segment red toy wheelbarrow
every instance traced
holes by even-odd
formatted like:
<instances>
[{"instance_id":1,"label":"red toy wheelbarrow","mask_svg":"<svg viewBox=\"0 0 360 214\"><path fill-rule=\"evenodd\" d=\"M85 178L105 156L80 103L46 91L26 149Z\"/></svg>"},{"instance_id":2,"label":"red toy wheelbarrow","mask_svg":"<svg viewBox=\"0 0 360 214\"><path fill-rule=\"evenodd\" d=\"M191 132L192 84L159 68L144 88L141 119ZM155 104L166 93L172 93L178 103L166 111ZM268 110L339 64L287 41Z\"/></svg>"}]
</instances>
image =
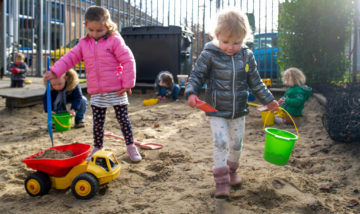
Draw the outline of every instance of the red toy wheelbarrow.
<instances>
[{"instance_id":1,"label":"red toy wheelbarrow","mask_svg":"<svg viewBox=\"0 0 360 214\"><path fill-rule=\"evenodd\" d=\"M164 146L162 144L151 142L141 142L134 140L135 145L136 145L143 149L155 150L156 149L160 149ZM111 132L107 132L103 135L112 137L123 140L125 139L121 136L116 135Z\"/></svg>"},{"instance_id":2,"label":"red toy wheelbarrow","mask_svg":"<svg viewBox=\"0 0 360 214\"><path fill-rule=\"evenodd\" d=\"M51 176L55 176L60 177L66 175L71 169L73 167L83 162L90 153L90 145L79 143L75 143L73 144L63 145L59 146L55 146L39 152L26 158L22 160L28 167L45 173ZM70 151L75 155L69 158L62 159L58 159L40 158L44 153L49 150L55 150L63 152Z\"/></svg>"}]
</instances>

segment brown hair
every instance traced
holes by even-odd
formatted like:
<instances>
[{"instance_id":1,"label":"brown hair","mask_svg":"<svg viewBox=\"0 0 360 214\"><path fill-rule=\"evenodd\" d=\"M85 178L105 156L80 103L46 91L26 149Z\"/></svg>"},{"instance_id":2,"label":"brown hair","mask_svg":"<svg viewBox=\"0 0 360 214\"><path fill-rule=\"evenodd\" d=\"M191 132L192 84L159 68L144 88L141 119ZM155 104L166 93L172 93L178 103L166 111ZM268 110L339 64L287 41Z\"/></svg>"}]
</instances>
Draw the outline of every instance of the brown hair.
<instances>
[{"instance_id":1,"label":"brown hair","mask_svg":"<svg viewBox=\"0 0 360 214\"><path fill-rule=\"evenodd\" d=\"M172 74L168 73L165 73L161 75L161 81L166 84L171 88L173 87L173 78Z\"/></svg>"},{"instance_id":2,"label":"brown hair","mask_svg":"<svg viewBox=\"0 0 360 214\"><path fill-rule=\"evenodd\" d=\"M112 34L118 30L117 26L111 19L110 12L105 8L98 6L92 6L88 8L87 9L85 13L85 23L91 21L89 22L94 21L103 23L108 30L108 34L112 35Z\"/></svg>"},{"instance_id":3,"label":"brown hair","mask_svg":"<svg viewBox=\"0 0 360 214\"><path fill-rule=\"evenodd\" d=\"M284 84L287 80L289 86L302 85L304 85L306 82L306 78L302 71L300 69L293 67L291 67L284 71L283 75L283 79L282 77Z\"/></svg>"},{"instance_id":4,"label":"brown hair","mask_svg":"<svg viewBox=\"0 0 360 214\"><path fill-rule=\"evenodd\" d=\"M233 39L234 38L240 38L244 41L248 39L251 33L251 29L248 20L247 16L235 10L224 10L218 15L216 25L214 32L215 37L219 37L219 34L223 34L229 38Z\"/></svg>"}]
</instances>

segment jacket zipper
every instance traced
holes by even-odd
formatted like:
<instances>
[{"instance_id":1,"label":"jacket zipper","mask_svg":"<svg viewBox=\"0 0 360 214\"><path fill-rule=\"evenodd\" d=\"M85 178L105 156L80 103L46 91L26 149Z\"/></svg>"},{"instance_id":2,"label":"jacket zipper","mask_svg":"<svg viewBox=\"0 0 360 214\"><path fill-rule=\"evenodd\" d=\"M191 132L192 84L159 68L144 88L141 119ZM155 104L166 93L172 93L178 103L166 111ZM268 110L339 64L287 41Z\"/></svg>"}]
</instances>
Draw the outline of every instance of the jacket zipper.
<instances>
[{"instance_id":1,"label":"jacket zipper","mask_svg":"<svg viewBox=\"0 0 360 214\"><path fill-rule=\"evenodd\" d=\"M96 70L97 77L97 81L99 89L99 91L102 95L102 89L101 82L99 78L100 78L99 75L99 70L98 63L96 63L97 72ZM94 50L95 62L97 62L97 49L96 51L97 47L98 41L95 40L95 46Z\"/></svg>"},{"instance_id":2,"label":"jacket zipper","mask_svg":"<svg viewBox=\"0 0 360 214\"><path fill-rule=\"evenodd\" d=\"M233 106L232 119L234 119L235 115L235 106L236 108L235 102L236 104L235 99L236 99L235 92L235 78L236 76L235 69L234 56L232 56L233 73L232 91L233 93Z\"/></svg>"}]
</instances>

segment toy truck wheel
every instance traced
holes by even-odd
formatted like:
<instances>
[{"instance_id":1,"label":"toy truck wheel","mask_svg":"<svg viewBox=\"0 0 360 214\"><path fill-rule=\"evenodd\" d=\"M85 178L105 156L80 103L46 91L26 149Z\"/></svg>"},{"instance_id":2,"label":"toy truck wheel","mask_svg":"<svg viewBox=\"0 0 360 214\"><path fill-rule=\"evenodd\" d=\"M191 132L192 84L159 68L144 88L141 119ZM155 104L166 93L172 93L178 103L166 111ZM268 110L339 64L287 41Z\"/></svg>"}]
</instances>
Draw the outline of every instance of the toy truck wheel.
<instances>
[{"instance_id":1,"label":"toy truck wheel","mask_svg":"<svg viewBox=\"0 0 360 214\"><path fill-rule=\"evenodd\" d=\"M29 175L26 179L24 183L26 192L31 196L35 197L36 196L40 196L44 195L48 193L51 187L51 182L49 176L45 173L39 171Z\"/></svg>"},{"instance_id":2,"label":"toy truck wheel","mask_svg":"<svg viewBox=\"0 0 360 214\"><path fill-rule=\"evenodd\" d=\"M92 198L97 192L99 188L99 184L97 178L91 174L89 173L83 173L75 177L75 178L72 183L71 188L73 194L76 198L84 200Z\"/></svg>"}]
</instances>

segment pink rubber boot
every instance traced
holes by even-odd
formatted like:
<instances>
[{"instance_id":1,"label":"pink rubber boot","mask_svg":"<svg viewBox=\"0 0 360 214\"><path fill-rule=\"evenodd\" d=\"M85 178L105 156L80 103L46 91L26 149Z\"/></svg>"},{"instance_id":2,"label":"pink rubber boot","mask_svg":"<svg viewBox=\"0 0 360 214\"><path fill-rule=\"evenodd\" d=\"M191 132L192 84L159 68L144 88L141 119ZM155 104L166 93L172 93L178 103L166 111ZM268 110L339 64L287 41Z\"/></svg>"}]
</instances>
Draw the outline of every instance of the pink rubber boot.
<instances>
[{"instance_id":1,"label":"pink rubber boot","mask_svg":"<svg viewBox=\"0 0 360 214\"><path fill-rule=\"evenodd\" d=\"M228 160L227 163L227 164L229 167L230 173L229 171L230 179L230 184L231 186L235 186L240 185L242 181L240 176L238 174L237 176L236 170L237 170L239 166L239 162L232 162Z\"/></svg>"},{"instance_id":2,"label":"pink rubber boot","mask_svg":"<svg viewBox=\"0 0 360 214\"><path fill-rule=\"evenodd\" d=\"M230 188L229 184L230 180L229 171L229 167L227 166L222 167L214 168L213 171L214 179L216 184L216 188L215 197L220 198L226 198L230 196Z\"/></svg>"}]
</instances>

